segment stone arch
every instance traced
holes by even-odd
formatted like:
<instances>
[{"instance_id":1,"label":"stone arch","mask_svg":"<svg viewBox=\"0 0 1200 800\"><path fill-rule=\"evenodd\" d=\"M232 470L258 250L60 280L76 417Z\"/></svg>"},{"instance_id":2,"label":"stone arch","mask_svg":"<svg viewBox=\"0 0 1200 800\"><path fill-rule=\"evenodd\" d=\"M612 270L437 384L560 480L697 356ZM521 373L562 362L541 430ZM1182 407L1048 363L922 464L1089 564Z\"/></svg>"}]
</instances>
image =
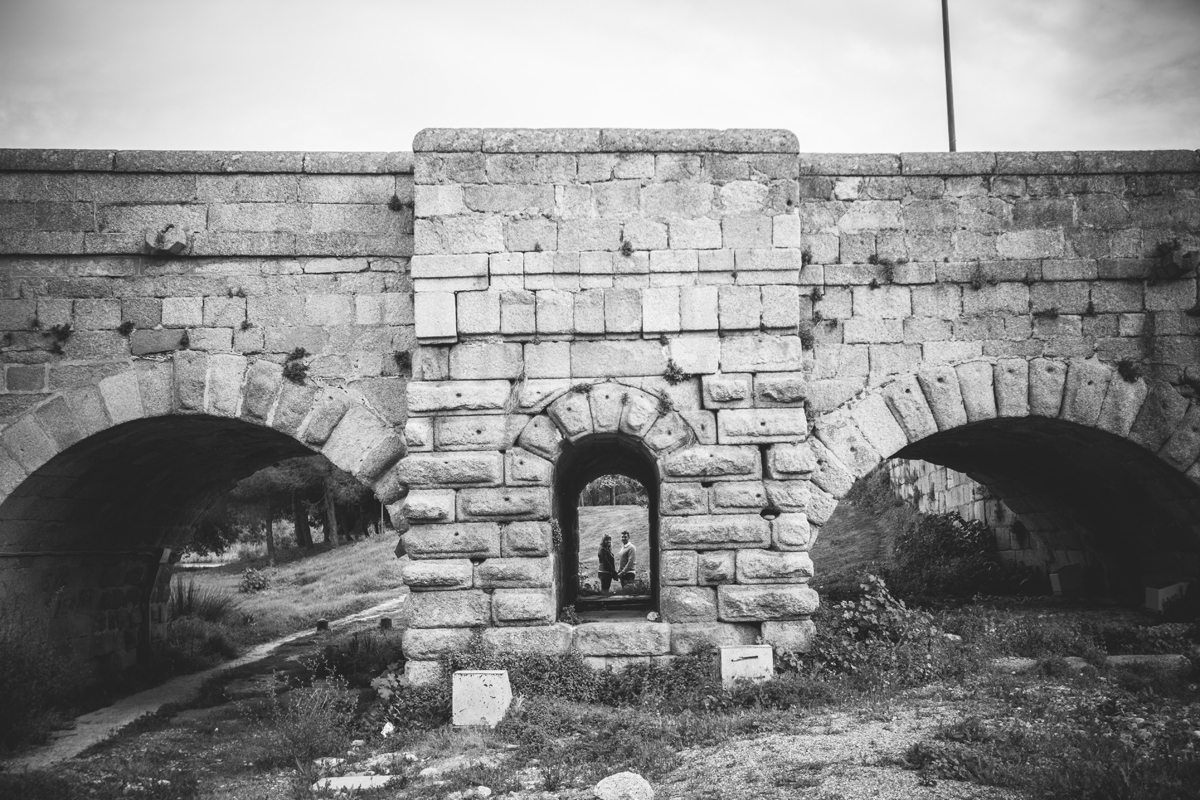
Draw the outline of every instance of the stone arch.
<instances>
[{"instance_id":1,"label":"stone arch","mask_svg":"<svg viewBox=\"0 0 1200 800\"><path fill-rule=\"evenodd\" d=\"M119 669L131 664L139 648L144 652L151 632L151 593L161 580L164 549L177 549L189 535L196 517L217 495L256 470L289 457L319 452L369 485L385 503L397 498L404 490L389 468L404 454L404 439L353 390L287 382L278 363L236 355L185 351L163 360L143 360L94 384L57 393L0 431L0 588L7 602L21 596L28 624L43 624L53 643L67 645L78 660L95 669Z\"/></svg>"},{"instance_id":2,"label":"stone arch","mask_svg":"<svg viewBox=\"0 0 1200 800\"><path fill-rule=\"evenodd\" d=\"M646 610L658 610L660 599L659 486L662 476L661 459L698 441L701 434L674 407L669 398L616 380L579 383L546 399L542 411L527 423L515 441L520 449L509 456L517 469L527 457L521 450L550 462L551 509L562 536L556 580L557 605L573 604L578 597L578 517L575 502L579 492L588 481L612 471L627 475L642 483L650 495L650 552L642 556L650 560L653 602Z\"/></svg>"},{"instance_id":3,"label":"stone arch","mask_svg":"<svg viewBox=\"0 0 1200 800\"><path fill-rule=\"evenodd\" d=\"M822 524L853 482L890 456L919 459L963 471L998 494L1034 533L1041 533L1059 562L1070 562L1089 552L1094 582L1120 592L1133 592L1138 582L1152 578L1161 553L1190 553L1194 563L1200 523L1200 407L1179 395L1170 385L1137 377L1096 360L1018 359L976 359L951 365L930 366L872 388L839 409L815 420L811 462L806 465L817 488L809 518Z\"/></svg>"}]
</instances>

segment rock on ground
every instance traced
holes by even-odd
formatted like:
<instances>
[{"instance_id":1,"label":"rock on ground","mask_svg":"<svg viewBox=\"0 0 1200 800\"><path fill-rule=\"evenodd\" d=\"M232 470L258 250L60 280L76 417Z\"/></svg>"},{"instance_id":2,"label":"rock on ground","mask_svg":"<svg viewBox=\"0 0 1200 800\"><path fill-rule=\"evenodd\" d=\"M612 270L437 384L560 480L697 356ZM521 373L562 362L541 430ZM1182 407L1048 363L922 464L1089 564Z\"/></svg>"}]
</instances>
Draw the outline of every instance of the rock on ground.
<instances>
[{"instance_id":1,"label":"rock on ground","mask_svg":"<svg viewBox=\"0 0 1200 800\"><path fill-rule=\"evenodd\" d=\"M631 772L621 772L604 778L593 787L593 795L600 800L652 800L654 796L654 791L649 782L638 774Z\"/></svg>"}]
</instances>

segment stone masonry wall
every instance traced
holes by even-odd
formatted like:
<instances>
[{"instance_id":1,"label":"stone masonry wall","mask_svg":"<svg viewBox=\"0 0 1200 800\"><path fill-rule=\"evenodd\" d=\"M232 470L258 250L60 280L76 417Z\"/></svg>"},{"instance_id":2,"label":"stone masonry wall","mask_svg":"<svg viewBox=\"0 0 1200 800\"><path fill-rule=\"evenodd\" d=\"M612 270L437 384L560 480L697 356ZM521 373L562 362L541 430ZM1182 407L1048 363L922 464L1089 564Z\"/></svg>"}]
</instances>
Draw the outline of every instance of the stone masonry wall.
<instances>
[{"instance_id":1,"label":"stone masonry wall","mask_svg":"<svg viewBox=\"0 0 1200 800\"><path fill-rule=\"evenodd\" d=\"M403 441L391 428L404 426L407 358L414 345L408 264L412 240L412 160L407 153L204 153L1 150L0 155L0 586L6 606L99 673L132 664L147 615L156 627L164 620L144 584L159 547L182 544L193 508L264 462L316 450L378 488L390 502L400 490L384 474L403 453ZM283 379L283 365L298 347L308 372L298 383ZM196 425L150 425L166 417L194 420ZM71 484L76 474L93 475L91 486ZM104 447L87 446L105 436Z\"/></svg>"},{"instance_id":2,"label":"stone masonry wall","mask_svg":"<svg viewBox=\"0 0 1200 800\"><path fill-rule=\"evenodd\" d=\"M414 678L429 678L439 654L464 644L478 627L493 644L553 651L575 646L598 663L685 653L700 641L806 645L816 604L807 549L853 480L892 455L935 460L1012 441L1011 420L1060 422L1024 426L1021 441L1138 487L1162 514L1175 553L1193 548L1200 449L1200 331L1195 270L1176 269L1200 244L1200 155L1192 151L1129 153L802 154L788 131L478 130L425 130L406 154L0 151L0 582L7 598L63 586L75 592L69 625L78 652L94 639L124 664L134 615L88 605L102 594L95 553L131 551L126 577L158 546L185 534L177 512L262 462L316 449L374 486L404 534L413 619L404 640ZM563 450L598 434L648 454L660 478L660 623L561 624L553 486ZM961 466L1002 496L1023 477L998 463ZM282 379L283 365L298 346L308 373L301 385ZM149 484L165 499L150 507L128 500ZM204 443L191 471L186 446ZM107 506L88 495L102 484Z\"/></svg>"},{"instance_id":3,"label":"stone masonry wall","mask_svg":"<svg viewBox=\"0 0 1200 800\"><path fill-rule=\"evenodd\" d=\"M788 132L426 131L415 142L414 298L419 348L409 395L408 457L400 464L409 494L406 581L414 591L405 648L414 677L436 668L436 655L465 643L472 626L492 626L483 635L494 644L563 650L573 643L586 657L619 660L687 652L699 642L751 642L760 632L776 643L805 641L817 596L808 587L808 481L794 480L812 456L796 446L808 433L802 395L801 284L809 285L799 247L796 141ZM564 439L575 442L600 432L640 439L657 458L662 487L661 622L560 625L554 583L558 554L550 542L551 478ZM758 513L772 503L784 510L773 522Z\"/></svg>"},{"instance_id":4,"label":"stone masonry wall","mask_svg":"<svg viewBox=\"0 0 1200 800\"><path fill-rule=\"evenodd\" d=\"M788 132L428 130L415 143L414 301L418 342L406 433L411 454L400 466L406 483L413 624L405 643L414 677L428 678L440 653L463 645L477 626L493 644L557 650L573 645L596 658L648 658L687 651L697 640L748 641L755 633L781 646L804 646L816 597L806 585L812 569L805 551L851 482L883 459L930 434L997 417L1046 415L1116 433L1194 473L1200 441L1171 435L1188 411L1198 357L1195 274L1156 279L1157 254L1177 240L1183 252L1200 247L1197 153L802 155ZM551 485L563 443L610 431L647 442L662 476L662 623L557 625Z\"/></svg>"}]
</instances>

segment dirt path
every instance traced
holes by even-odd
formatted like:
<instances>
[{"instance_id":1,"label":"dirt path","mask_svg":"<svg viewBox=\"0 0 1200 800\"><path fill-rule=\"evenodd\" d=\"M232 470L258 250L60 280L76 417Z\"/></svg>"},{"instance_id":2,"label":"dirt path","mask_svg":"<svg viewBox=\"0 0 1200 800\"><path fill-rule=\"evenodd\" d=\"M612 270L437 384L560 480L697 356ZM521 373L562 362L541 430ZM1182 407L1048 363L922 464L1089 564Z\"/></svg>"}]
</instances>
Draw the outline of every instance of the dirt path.
<instances>
[{"instance_id":1,"label":"dirt path","mask_svg":"<svg viewBox=\"0 0 1200 800\"><path fill-rule=\"evenodd\" d=\"M185 703L196 697L202 684L213 675L262 660L282 646L312 634L311 630L304 630L257 646L236 659L205 671L177 677L150 689L118 700L111 705L78 717L72 729L56 732L49 743L8 762L8 769L42 769L74 757L88 748L105 740L140 717L154 713L168 703ZM407 594L329 623L332 631L376 616L398 610L406 600Z\"/></svg>"}]
</instances>

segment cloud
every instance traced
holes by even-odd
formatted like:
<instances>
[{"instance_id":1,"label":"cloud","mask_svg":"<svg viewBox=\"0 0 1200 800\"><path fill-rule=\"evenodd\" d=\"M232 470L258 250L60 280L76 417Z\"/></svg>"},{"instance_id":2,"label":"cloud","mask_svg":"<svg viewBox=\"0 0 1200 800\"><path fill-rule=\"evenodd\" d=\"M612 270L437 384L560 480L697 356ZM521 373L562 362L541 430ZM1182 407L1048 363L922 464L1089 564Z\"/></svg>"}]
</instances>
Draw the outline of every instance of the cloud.
<instances>
[{"instance_id":1,"label":"cloud","mask_svg":"<svg viewBox=\"0 0 1200 800\"><path fill-rule=\"evenodd\" d=\"M0 5L0 146L316 149L407 149L416 130L428 126L788 127L808 150L885 151L945 148L945 113L939 4L912 0L743 0L735 5L713 0L611 0L591 2L447 0L434 4L364 0L336 5L310 0L272 3L261 0L8 0ZM1018 0L951 2L960 146L967 150L1195 146L1198 109L1200 5L1193 0Z\"/></svg>"}]
</instances>

